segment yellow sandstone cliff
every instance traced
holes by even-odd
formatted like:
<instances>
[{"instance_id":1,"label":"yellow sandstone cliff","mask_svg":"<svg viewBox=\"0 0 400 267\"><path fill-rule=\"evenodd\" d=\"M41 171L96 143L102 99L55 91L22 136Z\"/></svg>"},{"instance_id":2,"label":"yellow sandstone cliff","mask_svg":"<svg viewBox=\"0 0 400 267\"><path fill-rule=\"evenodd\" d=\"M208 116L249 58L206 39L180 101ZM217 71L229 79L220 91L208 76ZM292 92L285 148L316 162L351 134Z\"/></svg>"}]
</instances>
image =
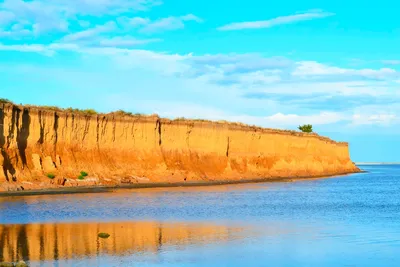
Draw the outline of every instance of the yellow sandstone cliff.
<instances>
[{"instance_id":1,"label":"yellow sandstone cliff","mask_svg":"<svg viewBox=\"0 0 400 267\"><path fill-rule=\"evenodd\" d=\"M314 177L350 173L359 171L349 157L348 144L336 142L321 136L290 131L258 128L235 123L161 119L156 116L132 116L113 113L109 114L89 115L45 108L19 106L10 104L0 104L0 191L84 185L110 185L144 183L182 183L220 181L262 180L272 178L297 177ZM75 178L84 170L90 175L81 181ZM51 173L55 175L56 179L50 179L45 176Z\"/></svg>"}]
</instances>

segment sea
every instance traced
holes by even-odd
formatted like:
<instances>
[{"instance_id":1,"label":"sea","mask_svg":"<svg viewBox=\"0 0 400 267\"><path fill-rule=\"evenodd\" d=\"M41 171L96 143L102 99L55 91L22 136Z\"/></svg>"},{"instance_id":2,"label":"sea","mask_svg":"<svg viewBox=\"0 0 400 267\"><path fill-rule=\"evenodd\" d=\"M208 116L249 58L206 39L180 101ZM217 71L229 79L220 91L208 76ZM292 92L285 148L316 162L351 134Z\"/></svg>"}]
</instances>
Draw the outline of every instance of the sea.
<instances>
[{"instance_id":1,"label":"sea","mask_svg":"<svg viewBox=\"0 0 400 267\"><path fill-rule=\"evenodd\" d=\"M261 183L213 186L114 190L109 192L56 195L16 196L0 197L0 262L16 262L22 259L31 266L239 266L328 267L350 266L355 267L400 267L400 165L361 165L358 167L367 172L321 179L310 179L287 182ZM107 233L108 238L99 237L99 233Z\"/></svg>"}]
</instances>

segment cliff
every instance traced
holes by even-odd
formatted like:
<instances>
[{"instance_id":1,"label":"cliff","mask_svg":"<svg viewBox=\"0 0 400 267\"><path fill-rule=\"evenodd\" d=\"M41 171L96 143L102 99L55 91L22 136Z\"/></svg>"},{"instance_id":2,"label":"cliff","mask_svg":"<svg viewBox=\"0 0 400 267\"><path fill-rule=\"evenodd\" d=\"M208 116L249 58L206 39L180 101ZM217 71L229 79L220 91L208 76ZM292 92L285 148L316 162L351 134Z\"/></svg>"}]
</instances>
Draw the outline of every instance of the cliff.
<instances>
[{"instance_id":1,"label":"cliff","mask_svg":"<svg viewBox=\"0 0 400 267\"><path fill-rule=\"evenodd\" d=\"M312 177L351 173L359 170L350 159L347 143L336 142L321 136L290 131L259 128L236 123L161 119L156 116L135 116L116 113L91 115L80 112L72 112L35 107L27 107L8 104L0 104L0 191L84 185L110 185L144 183L180 183L222 181L260 180L271 178L296 177ZM81 170L90 174L83 180L77 179ZM48 179L47 174L54 174L56 179Z\"/></svg>"}]
</instances>

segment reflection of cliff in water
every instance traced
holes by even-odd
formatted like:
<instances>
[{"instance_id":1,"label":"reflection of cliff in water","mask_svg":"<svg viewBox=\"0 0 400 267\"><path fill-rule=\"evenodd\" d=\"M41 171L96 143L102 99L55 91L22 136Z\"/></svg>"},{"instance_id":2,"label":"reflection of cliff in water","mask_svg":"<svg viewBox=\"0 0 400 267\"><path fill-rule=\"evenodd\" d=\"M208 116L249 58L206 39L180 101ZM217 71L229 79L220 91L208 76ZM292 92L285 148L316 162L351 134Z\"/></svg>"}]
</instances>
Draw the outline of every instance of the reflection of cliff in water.
<instances>
[{"instance_id":1,"label":"reflection of cliff in water","mask_svg":"<svg viewBox=\"0 0 400 267\"><path fill-rule=\"evenodd\" d=\"M115 223L43 224L21 225L0 225L0 261L13 262L22 259L32 261L42 261L47 260L70 259L78 257L91 257L102 254L120 255L138 252L151 252L156 253L164 246L171 245L181 247L194 244L207 244L227 241L239 236L242 228L232 228L207 224L162 223L152 222L123 222ZM99 232L106 232L111 235L109 239L101 239L97 236Z\"/></svg>"}]
</instances>

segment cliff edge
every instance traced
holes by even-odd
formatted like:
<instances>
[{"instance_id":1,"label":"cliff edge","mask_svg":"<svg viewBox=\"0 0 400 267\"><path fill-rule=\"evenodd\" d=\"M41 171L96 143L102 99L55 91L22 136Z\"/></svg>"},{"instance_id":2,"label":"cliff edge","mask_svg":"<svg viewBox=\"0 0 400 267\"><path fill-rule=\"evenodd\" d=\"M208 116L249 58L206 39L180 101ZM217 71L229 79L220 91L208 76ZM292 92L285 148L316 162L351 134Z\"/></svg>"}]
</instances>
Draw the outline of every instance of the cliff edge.
<instances>
[{"instance_id":1,"label":"cliff edge","mask_svg":"<svg viewBox=\"0 0 400 267\"><path fill-rule=\"evenodd\" d=\"M89 185L111 185L145 183L179 183L223 181L262 180L270 178L299 177L312 177L351 173L360 171L349 158L348 143L337 142L317 135L298 132L259 128L236 123L184 120L174 120L162 119L156 116L135 116L121 113L99 114L86 114L79 112L16 105L5 103L0 105L0 191L49 188L55 187ZM87 172L89 176L77 178L81 171Z\"/></svg>"}]
</instances>

